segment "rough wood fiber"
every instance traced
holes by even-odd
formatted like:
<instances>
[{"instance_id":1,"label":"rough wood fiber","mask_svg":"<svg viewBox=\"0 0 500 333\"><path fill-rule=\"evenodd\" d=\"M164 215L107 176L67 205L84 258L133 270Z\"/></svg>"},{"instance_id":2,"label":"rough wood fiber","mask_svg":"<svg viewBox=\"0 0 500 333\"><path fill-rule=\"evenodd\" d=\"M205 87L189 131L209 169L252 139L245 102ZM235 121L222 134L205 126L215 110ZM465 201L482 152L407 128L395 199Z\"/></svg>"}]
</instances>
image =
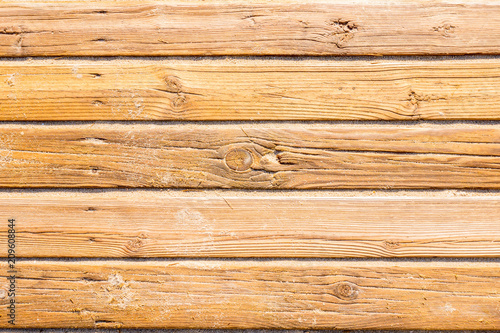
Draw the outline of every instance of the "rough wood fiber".
<instances>
[{"instance_id":1,"label":"rough wood fiber","mask_svg":"<svg viewBox=\"0 0 500 333\"><path fill-rule=\"evenodd\" d=\"M327 328L350 329L368 328L385 329L495 329L500 326L499 306L500 302L499 263L473 263L466 265L423 262L418 263L365 261L361 262L337 261L160 261L92 261L64 262L22 260L17 265L17 304L16 327L84 327L177 328ZM6 301L1 299L0 312L3 317L6 312ZM3 319L0 323L4 328L7 324ZM4 271L7 263L1 262Z\"/></svg>"},{"instance_id":2,"label":"rough wood fiber","mask_svg":"<svg viewBox=\"0 0 500 333\"><path fill-rule=\"evenodd\" d=\"M129 60L53 62L41 61L26 62L10 61L0 63L0 121L77 120L418 120L422 119L443 120L500 120L500 60L486 59L476 61L456 60L429 61L401 60L346 61L315 61L223 60L209 61L181 60L146 61L133 62Z\"/></svg>"},{"instance_id":3,"label":"rough wood fiber","mask_svg":"<svg viewBox=\"0 0 500 333\"><path fill-rule=\"evenodd\" d=\"M0 218L6 221L12 218L16 220L17 257L411 257L491 257L500 256L500 198L396 198L376 198L356 197L352 198L270 197L226 197L210 195L200 198L163 196L154 192L148 195L135 193L125 197L110 198L101 194L80 194L54 197L54 193L48 192L29 197L0 199ZM7 224L0 224L0 248L7 248Z\"/></svg>"},{"instance_id":4,"label":"rough wood fiber","mask_svg":"<svg viewBox=\"0 0 500 333\"><path fill-rule=\"evenodd\" d=\"M417 128L352 126L348 127L288 126L284 128L269 128L254 126L189 126L147 125L63 125L59 126L35 125L17 125L0 127L0 187L158 187L217 188L304 189L345 188L500 188L500 129L496 126L464 128L457 127Z\"/></svg>"},{"instance_id":5,"label":"rough wood fiber","mask_svg":"<svg viewBox=\"0 0 500 333\"><path fill-rule=\"evenodd\" d=\"M479 54L498 54L500 49L500 3L496 1L433 1L413 0L396 2L387 0L283 1L276 2L260 0L251 2L235 0L229 1L136 0L132 1L95 1L91 2L59 1L2 1L0 8L0 56L14 57L37 56L105 56L128 55L138 56L177 55L314 55Z\"/></svg>"}]
</instances>

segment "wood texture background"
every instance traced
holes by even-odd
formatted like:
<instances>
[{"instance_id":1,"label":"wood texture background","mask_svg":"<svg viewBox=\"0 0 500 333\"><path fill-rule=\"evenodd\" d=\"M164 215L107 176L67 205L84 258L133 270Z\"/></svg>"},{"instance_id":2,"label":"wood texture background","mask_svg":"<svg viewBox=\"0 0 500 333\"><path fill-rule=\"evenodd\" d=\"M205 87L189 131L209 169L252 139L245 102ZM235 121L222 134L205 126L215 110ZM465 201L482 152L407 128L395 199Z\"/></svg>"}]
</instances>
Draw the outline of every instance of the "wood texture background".
<instances>
[{"instance_id":1,"label":"wood texture background","mask_svg":"<svg viewBox=\"0 0 500 333\"><path fill-rule=\"evenodd\" d=\"M257 0L35 1L1 1L0 6L0 250L0 258L8 256L8 221L14 219L17 244L15 273L4 259L0 264L0 328L87 328L308 329L500 330L500 315L500 5L499 0L375 0ZM16 326L9 324L12 282L15 274Z\"/></svg>"},{"instance_id":2,"label":"wood texture background","mask_svg":"<svg viewBox=\"0 0 500 333\"><path fill-rule=\"evenodd\" d=\"M174 60L132 60L71 61L32 61L28 62L8 61L0 63L0 121L78 120L218 120L413 120L500 120L500 98L497 90L500 85L500 61L496 59L420 61L394 60L345 61L339 60L274 60L258 59Z\"/></svg>"},{"instance_id":3,"label":"wood texture background","mask_svg":"<svg viewBox=\"0 0 500 333\"><path fill-rule=\"evenodd\" d=\"M497 54L500 47L500 6L497 1L425 1L421 0L401 1L380 0L371 2L365 0L347 1L294 1L286 0L278 2L259 0L250 2L239 0L224 1L220 0L198 1L169 0L161 1L128 1L106 1L77 2L49 1L3 1L0 7L0 55L11 57L44 56L84 56L235 55L402 55Z\"/></svg>"}]
</instances>

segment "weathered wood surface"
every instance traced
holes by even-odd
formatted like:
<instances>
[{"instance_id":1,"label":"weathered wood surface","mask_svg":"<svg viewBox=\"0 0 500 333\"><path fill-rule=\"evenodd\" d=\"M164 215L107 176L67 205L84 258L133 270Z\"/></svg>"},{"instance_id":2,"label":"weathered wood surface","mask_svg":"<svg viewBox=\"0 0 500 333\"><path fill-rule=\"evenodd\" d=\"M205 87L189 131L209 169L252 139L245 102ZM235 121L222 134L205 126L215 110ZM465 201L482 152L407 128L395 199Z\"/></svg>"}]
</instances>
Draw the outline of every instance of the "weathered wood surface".
<instances>
[{"instance_id":1,"label":"weathered wood surface","mask_svg":"<svg viewBox=\"0 0 500 333\"><path fill-rule=\"evenodd\" d=\"M77 120L316 120L461 120L500 120L500 63L499 59L422 61L412 60L382 60L360 61L317 60L299 61L290 59L281 61L255 59L219 60L166 60L133 62L129 60L71 61L7 61L0 63L0 121Z\"/></svg>"},{"instance_id":2,"label":"weathered wood surface","mask_svg":"<svg viewBox=\"0 0 500 333\"><path fill-rule=\"evenodd\" d=\"M208 194L204 197L173 197L159 193L134 192L127 194L72 193L44 192L31 195L0 196L0 219L15 219L17 257L416 257L500 257L500 197L447 198L356 197L352 198L315 197L232 196ZM7 224L0 224L0 248L7 248Z\"/></svg>"},{"instance_id":3,"label":"weathered wood surface","mask_svg":"<svg viewBox=\"0 0 500 333\"><path fill-rule=\"evenodd\" d=\"M347 261L222 261L218 260L204 261L86 261L68 262L64 261L24 260L17 263L16 327L95 327L168 328L296 328L300 329L321 328L354 329L367 328L384 329L497 329L500 325L499 307L500 303L500 263L439 263L421 262L413 263L399 262L385 263L377 261L351 262ZM7 300L4 296L0 306L1 319L0 326L9 327L5 318ZM3 289L8 281L2 272ZM7 263L1 262L3 273Z\"/></svg>"},{"instance_id":4,"label":"weathered wood surface","mask_svg":"<svg viewBox=\"0 0 500 333\"><path fill-rule=\"evenodd\" d=\"M125 55L132 56L185 55L359 55L498 54L500 50L500 3L496 1L424 1L420 0L398 1L336 0L284 1L276 2L260 0L251 2L240 0L185 1L179 0L137 1L92 1L86 2L64 1L2 1L0 8L0 56L9 57L44 56L108 56Z\"/></svg>"},{"instance_id":5,"label":"weathered wood surface","mask_svg":"<svg viewBox=\"0 0 500 333\"><path fill-rule=\"evenodd\" d=\"M386 126L373 127L357 126L307 126L267 127L230 125L226 126L132 125L91 124L87 125L5 125L0 128L0 187L139 187L307 189L346 188L500 188L500 130L498 126L476 127L445 127L421 128Z\"/></svg>"}]
</instances>

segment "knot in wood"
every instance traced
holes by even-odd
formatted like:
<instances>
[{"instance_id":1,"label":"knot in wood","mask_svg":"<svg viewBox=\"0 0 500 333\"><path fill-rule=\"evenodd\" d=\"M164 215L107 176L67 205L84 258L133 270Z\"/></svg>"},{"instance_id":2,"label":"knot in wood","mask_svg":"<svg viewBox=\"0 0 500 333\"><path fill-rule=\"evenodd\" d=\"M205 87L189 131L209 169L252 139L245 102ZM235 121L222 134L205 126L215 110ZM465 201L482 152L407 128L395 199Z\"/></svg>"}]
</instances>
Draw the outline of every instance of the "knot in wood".
<instances>
[{"instance_id":1,"label":"knot in wood","mask_svg":"<svg viewBox=\"0 0 500 333\"><path fill-rule=\"evenodd\" d=\"M0 290L0 299L5 299L7 296L7 290L6 290L2 288Z\"/></svg>"},{"instance_id":2,"label":"knot in wood","mask_svg":"<svg viewBox=\"0 0 500 333\"><path fill-rule=\"evenodd\" d=\"M343 282L335 283L333 291L334 295L341 299L346 300L352 300L357 298L359 293L359 288L356 284L346 281Z\"/></svg>"},{"instance_id":3,"label":"knot in wood","mask_svg":"<svg viewBox=\"0 0 500 333\"><path fill-rule=\"evenodd\" d=\"M235 171L240 171L240 172L248 170L251 166L253 162L253 158L251 153L244 149L239 148L237 149L231 150L226 154L225 158L225 162L227 166L231 169Z\"/></svg>"},{"instance_id":4,"label":"knot in wood","mask_svg":"<svg viewBox=\"0 0 500 333\"><path fill-rule=\"evenodd\" d=\"M172 106L175 108L179 108L183 105L186 104L187 100L186 96L182 94L178 94L175 98L172 99Z\"/></svg>"},{"instance_id":5,"label":"knot in wood","mask_svg":"<svg viewBox=\"0 0 500 333\"><path fill-rule=\"evenodd\" d=\"M138 236L128 242L127 241L126 248L131 252L136 252L145 245L147 238L148 238L146 233L142 232L138 235Z\"/></svg>"},{"instance_id":6,"label":"knot in wood","mask_svg":"<svg viewBox=\"0 0 500 333\"><path fill-rule=\"evenodd\" d=\"M166 91L174 93L180 93L182 89L182 85L180 81L177 77L173 76L166 76L164 79L164 80L166 84Z\"/></svg>"},{"instance_id":7,"label":"knot in wood","mask_svg":"<svg viewBox=\"0 0 500 333\"><path fill-rule=\"evenodd\" d=\"M400 246L399 242L396 241L386 240L383 243L384 247L387 249L391 250L399 248Z\"/></svg>"}]
</instances>

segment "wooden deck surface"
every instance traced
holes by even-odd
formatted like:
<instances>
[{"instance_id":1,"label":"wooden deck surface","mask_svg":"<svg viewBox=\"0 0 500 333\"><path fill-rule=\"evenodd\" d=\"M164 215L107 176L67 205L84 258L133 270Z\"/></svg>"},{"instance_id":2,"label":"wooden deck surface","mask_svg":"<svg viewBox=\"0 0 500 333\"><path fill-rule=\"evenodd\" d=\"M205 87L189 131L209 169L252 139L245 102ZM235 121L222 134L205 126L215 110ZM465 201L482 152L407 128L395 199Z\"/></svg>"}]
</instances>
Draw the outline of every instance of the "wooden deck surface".
<instances>
[{"instance_id":1,"label":"wooden deck surface","mask_svg":"<svg viewBox=\"0 0 500 333\"><path fill-rule=\"evenodd\" d=\"M94 328L142 329L297 329L500 330L500 0L478 0L315 0L245 1L239 0L11 1L0 2L0 247L0 329Z\"/></svg>"}]
</instances>

